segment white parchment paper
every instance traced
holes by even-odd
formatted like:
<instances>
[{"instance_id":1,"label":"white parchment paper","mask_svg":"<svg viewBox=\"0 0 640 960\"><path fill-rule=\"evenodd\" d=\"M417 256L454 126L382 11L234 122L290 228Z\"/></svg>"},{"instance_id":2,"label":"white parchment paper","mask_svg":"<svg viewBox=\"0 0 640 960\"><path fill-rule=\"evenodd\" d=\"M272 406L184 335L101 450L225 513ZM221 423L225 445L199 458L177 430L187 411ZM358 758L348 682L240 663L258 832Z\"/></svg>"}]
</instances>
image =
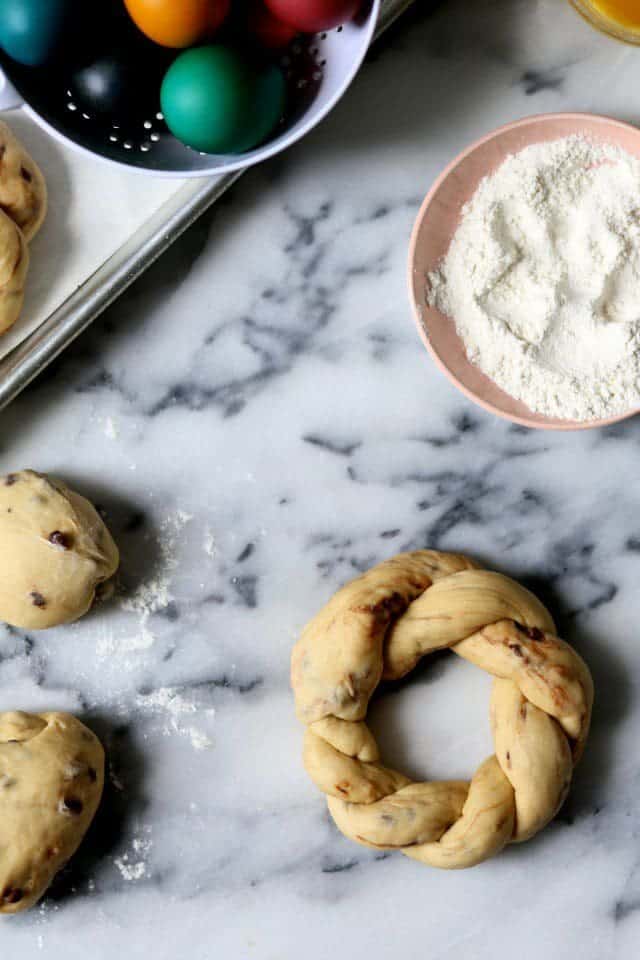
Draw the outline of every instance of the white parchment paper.
<instances>
[{"instance_id":1,"label":"white parchment paper","mask_svg":"<svg viewBox=\"0 0 640 960\"><path fill-rule=\"evenodd\" d=\"M68 148L53 139L21 110L11 110L1 115L40 166L47 182L49 194L49 209L45 223L31 245L31 262L22 314L12 329L0 338L0 358L6 355L38 326L148 219L185 181L164 179L113 166Z\"/></svg>"}]
</instances>

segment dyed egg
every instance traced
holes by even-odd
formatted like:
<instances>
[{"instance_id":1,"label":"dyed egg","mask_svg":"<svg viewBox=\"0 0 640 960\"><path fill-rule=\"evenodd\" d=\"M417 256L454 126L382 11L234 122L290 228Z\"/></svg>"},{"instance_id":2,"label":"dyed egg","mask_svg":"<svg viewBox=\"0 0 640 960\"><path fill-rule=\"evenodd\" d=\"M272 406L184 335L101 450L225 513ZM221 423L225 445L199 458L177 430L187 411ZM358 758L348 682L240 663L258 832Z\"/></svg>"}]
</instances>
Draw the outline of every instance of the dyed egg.
<instances>
[{"instance_id":1,"label":"dyed egg","mask_svg":"<svg viewBox=\"0 0 640 960\"><path fill-rule=\"evenodd\" d=\"M0 46L10 57L27 66L39 66L46 62L56 52L64 34L66 20L74 10L74 0L3 0L0 4Z\"/></svg>"},{"instance_id":2,"label":"dyed egg","mask_svg":"<svg viewBox=\"0 0 640 960\"><path fill-rule=\"evenodd\" d=\"M216 45L192 49L179 55L166 73L161 90L161 106L167 125L176 138L196 150L208 153L242 153L258 145L273 131L283 113L285 104L285 82L281 71L273 65L258 68L238 53L226 47Z\"/></svg>"},{"instance_id":3,"label":"dyed egg","mask_svg":"<svg viewBox=\"0 0 640 960\"><path fill-rule=\"evenodd\" d=\"M87 65L75 70L69 79L68 84L73 99L84 113L109 115L114 121L154 114L159 109L159 91L163 75L166 70L166 57L161 61L154 58L145 58L143 70L138 61L131 55L115 53L102 55Z\"/></svg>"},{"instance_id":4,"label":"dyed egg","mask_svg":"<svg viewBox=\"0 0 640 960\"><path fill-rule=\"evenodd\" d=\"M246 17L246 29L262 48L269 50L281 50L288 46L297 34L298 30L275 17L262 0L253 0L249 5Z\"/></svg>"},{"instance_id":5,"label":"dyed egg","mask_svg":"<svg viewBox=\"0 0 640 960\"><path fill-rule=\"evenodd\" d=\"M332 29L348 21L354 17L361 5L361 0L265 0L267 6L276 18L290 25L298 31L308 33L314 33Z\"/></svg>"},{"instance_id":6,"label":"dyed egg","mask_svg":"<svg viewBox=\"0 0 640 960\"><path fill-rule=\"evenodd\" d=\"M160 45L175 48L188 47L210 38L226 19L230 6L230 0L123 0L132 19L143 33L152 40Z\"/></svg>"},{"instance_id":7,"label":"dyed egg","mask_svg":"<svg viewBox=\"0 0 640 960\"><path fill-rule=\"evenodd\" d=\"M149 41L134 25L121 4L115 5L109 0L104 7L97 38L93 38L85 31L86 41L83 46L83 55L66 64L63 75L72 98L82 113L111 115L114 121L138 118L142 115L146 118L159 110L159 95L162 78L176 54ZM96 0L91 0L94 17Z\"/></svg>"}]
</instances>

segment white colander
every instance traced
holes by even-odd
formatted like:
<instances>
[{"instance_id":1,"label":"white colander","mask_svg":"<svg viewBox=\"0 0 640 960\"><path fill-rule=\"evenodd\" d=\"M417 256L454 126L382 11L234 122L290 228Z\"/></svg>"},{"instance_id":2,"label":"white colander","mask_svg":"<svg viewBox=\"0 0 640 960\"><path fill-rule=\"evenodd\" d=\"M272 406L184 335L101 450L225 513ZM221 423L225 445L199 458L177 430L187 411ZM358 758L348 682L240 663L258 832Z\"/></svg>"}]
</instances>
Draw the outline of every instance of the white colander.
<instances>
[{"instance_id":1,"label":"white colander","mask_svg":"<svg viewBox=\"0 0 640 960\"><path fill-rule=\"evenodd\" d=\"M286 118L269 141L254 150L238 155L202 154L183 145L170 134L156 104L150 104L148 115L134 124L116 116L91 116L81 111L63 84L56 88L55 82L41 83L41 71L33 72L4 58L0 72L0 110L21 108L52 135L81 151L87 151L109 162L136 168L146 173L185 178L227 173L257 163L282 151L309 132L332 108L347 89L358 70L371 42L380 11L380 0L369 0L358 18L334 30L296 40L282 55L281 64L287 76L290 102Z\"/></svg>"}]
</instances>

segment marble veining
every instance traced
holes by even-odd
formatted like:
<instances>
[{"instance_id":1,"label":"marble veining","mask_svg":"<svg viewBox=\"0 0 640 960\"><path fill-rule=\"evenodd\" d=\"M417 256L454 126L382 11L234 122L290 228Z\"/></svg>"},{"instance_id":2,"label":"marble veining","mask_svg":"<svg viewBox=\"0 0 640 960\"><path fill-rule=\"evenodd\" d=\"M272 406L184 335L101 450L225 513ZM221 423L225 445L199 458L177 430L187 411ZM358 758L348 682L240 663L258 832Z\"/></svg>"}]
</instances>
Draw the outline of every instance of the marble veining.
<instances>
[{"instance_id":1,"label":"marble veining","mask_svg":"<svg viewBox=\"0 0 640 960\"><path fill-rule=\"evenodd\" d=\"M637 641L640 516L636 464L640 443L639 419L599 432L553 435L513 427L470 405L436 370L417 339L404 286L408 235L420 201L438 172L468 141L513 118L549 110L590 110L637 122L639 53L593 32L563 0L446 0L419 4L374 50L350 94L321 128L285 156L250 173L1 417L0 470L29 466L63 476L100 505L122 550L119 593L78 624L40 634L0 628L0 708L70 708L96 729L108 750L108 785L102 810L88 840L36 911L2 922L3 947L21 960L94 958L259 958L394 957L601 960L635 956L640 928L640 870L636 717L640 719L640 647ZM358 848L339 835L303 769L288 677L290 647L301 628L340 583L396 551L427 546L464 551L530 585L551 608L561 633L583 653L595 674L596 704L592 736L566 807L544 834L472 871L448 874L424 868L399 855ZM373 703L370 718L385 757L415 777L468 776L491 749L487 712L489 678L447 654L435 656Z\"/></svg>"}]
</instances>

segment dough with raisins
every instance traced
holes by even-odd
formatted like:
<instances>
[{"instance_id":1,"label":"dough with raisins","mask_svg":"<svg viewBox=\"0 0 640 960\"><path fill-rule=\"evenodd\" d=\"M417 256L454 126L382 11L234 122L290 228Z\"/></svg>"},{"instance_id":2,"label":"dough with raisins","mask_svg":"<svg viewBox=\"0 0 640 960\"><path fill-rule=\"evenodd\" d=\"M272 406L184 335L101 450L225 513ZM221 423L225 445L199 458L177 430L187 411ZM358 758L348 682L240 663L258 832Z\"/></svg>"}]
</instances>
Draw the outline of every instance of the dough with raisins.
<instances>
[{"instance_id":1,"label":"dough with raisins","mask_svg":"<svg viewBox=\"0 0 640 960\"><path fill-rule=\"evenodd\" d=\"M0 335L11 328L18 318L23 305L25 284L29 265L29 249L24 236L19 227L0 209Z\"/></svg>"},{"instance_id":2,"label":"dough with raisins","mask_svg":"<svg viewBox=\"0 0 640 960\"><path fill-rule=\"evenodd\" d=\"M41 226L46 214L47 206L47 190L44 178L39 168L5 123L0 121L0 207L22 231L27 242L31 241Z\"/></svg>"},{"instance_id":3,"label":"dough with raisins","mask_svg":"<svg viewBox=\"0 0 640 960\"><path fill-rule=\"evenodd\" d=\"M71 715L56 712L37 714L10 712L0 714L0 913L15 913L29 908L42 896L59 870L76 851L99 806L104 780L104 751L94 733Z\"/></svg>"},{"instance_id":4,"label":"dough with raisins","mask_svg":"<svg viewBox=\"0 0 640 960\"><path fill-rule=\"evenodd\" d=\"M85 614L93 604L97 587L115 575L119 561L118 550L101 517L88 501L58 481L29 470L0 476L0 618L10 624L27 629L42 629L73 621Z\"/></svg>"}]
</instances>

